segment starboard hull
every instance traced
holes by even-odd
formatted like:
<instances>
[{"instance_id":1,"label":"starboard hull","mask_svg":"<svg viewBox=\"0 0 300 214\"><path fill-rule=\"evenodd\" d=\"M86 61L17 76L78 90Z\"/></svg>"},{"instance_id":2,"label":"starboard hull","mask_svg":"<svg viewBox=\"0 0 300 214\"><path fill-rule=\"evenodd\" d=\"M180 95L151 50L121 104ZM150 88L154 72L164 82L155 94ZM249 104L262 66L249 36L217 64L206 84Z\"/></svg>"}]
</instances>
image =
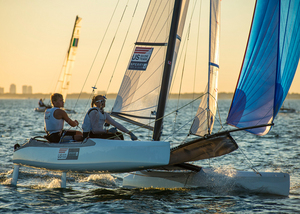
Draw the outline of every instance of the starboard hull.
<instances>
[{"instance_id":1,"label":"starboard hull","mask_svg":"<svg viewBox=\"0 0 300 214\"><path fill-rule=\"evenodd\" d=\"M141 171L132 173L126 176L123 180L123 187L128 188L204 188L213 189L224 192L239 190L244 190L252 193L282 195L283 196L289 196L290 178L287 173L281 173L263 172L259 174L254 172L239 171L223 172L218 172L210 168L202 168L200 172L182 171Z\"/></svg>"},{"instance_id":2,"label":"starboard hull","mask_svg":"<svg viewBox=\"0 0 300 214\"><path fill-rule=\"evenodd\" d=\"M98 139L89 139L85 142L59 143L61 144L49 143L32 139L28 142L16 150L13 155L13 164L22 165L30 167L41 168L51 170L83 172L125 172L151 168L168 164L170 155L170 145L168 142L144 141L126 141L116 140Z\"/></svg>"}]
</instances>

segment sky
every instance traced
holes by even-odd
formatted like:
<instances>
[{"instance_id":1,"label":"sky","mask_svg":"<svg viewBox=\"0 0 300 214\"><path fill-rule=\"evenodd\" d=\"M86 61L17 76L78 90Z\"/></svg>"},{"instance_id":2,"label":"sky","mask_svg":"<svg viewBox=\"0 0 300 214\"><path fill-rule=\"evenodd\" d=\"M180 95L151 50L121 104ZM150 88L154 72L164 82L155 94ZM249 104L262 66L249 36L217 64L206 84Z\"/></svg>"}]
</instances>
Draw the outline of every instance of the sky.
<instances>
[{"instance_id":1,"label":"sky","mask_svg":"<svg viewBox=\"0 0 300 214\"><path fill-rule=\"evenodd\" d=\"M82 18L82 26L78 49L72 75L69 93L91 92L94 85L100 91L106 91L110 93L117 93L127 66L147 8L149 0L119 0L90 0L86 1L78 0L0 0L0 24L1 28L0 53L0 87L4 88L4 93L8 93L11 84L16 84L18 93L22 93L22 85L31 85L34 93L53 93L55 88L69 44L75 20L76 15ZM220 61L219 82L219 92L234 92L244 54L252 18L255 0L222 0L221 5ZM208 42L208 13L209 7L208 0L191 0L189 13L187 17L186 26L191 23L191 29L190 37L198 33L196 21L200 20L200 33L198 58L197 63L187 60L185 67L187 75L182 81L181 93L204 92L207 80ZM299 66L289 93L300 93L300 77ZM196 54L195 50L197 40L190 39L188 45L192 49L188 52L187 59L193 58ZM171 92L175 93L179 91L180 75L176 73ZM196 88L190 81L196 78ZM118 2L118 6L112 19L112 14ZM123 45L124 38L128 31L128 37ZM191 20L192 8L196 9ZM134 11L138 1L138 5L135 15ZM194 76L195 66L198 73ZM181 57L178 62L182 62Z\"/></svg>"}]
</instances>

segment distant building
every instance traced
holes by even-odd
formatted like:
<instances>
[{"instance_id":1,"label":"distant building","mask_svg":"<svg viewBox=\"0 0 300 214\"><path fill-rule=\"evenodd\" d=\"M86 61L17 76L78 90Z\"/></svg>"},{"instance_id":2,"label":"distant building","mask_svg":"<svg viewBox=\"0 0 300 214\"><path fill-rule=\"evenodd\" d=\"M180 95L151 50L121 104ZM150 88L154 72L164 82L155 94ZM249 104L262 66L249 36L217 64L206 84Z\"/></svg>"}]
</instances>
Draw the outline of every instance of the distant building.
<instances>
[{"instance_id":1,"label":"distant building","mask_svg":"<svg viewBox=\"0 0 300 214\"><path fill-rule=\"evenodd\" d=\"M22 94L28 94L27 89L28 89L27 85L23 85L22 88Z\"/></svg>"},{"instance_id":2,"label":"distant building","mask_svg":"<svg viewBox=\"0 0 300 214\"><path fill-rule=\"evenodd\" d=\"M16 85L15 84L11 84L10 87L9 93L12 94L16 94Z\"/></svg>"},{"instance_id":3,"label":"distant building","mask_svg":"<svg viewBox=\"0 0 300 214\"><path fill-rule=\"evenodd\" d=\"M27 88L27 92L28 94L32 94L32 86L28 86Z\"/></svg>"},{"instance_id":4,"label":"distant building","mask_svg":"<svg viewBox=\"0 0 300 214\"><path fill-rule=\"evenodd\" d=\"M4 88L0 87L0 94L4 94Z\"/></svg>"}]
</instances>

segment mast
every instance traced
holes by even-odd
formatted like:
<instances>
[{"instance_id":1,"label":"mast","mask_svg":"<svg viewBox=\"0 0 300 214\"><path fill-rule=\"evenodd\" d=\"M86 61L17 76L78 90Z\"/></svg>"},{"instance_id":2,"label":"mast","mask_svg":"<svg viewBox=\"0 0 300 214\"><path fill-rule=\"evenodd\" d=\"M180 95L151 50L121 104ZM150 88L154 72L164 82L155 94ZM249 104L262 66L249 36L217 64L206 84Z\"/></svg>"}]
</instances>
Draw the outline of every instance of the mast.
<instances>
[{"instance_id":1,"label":"mast","mask_svg":"<svg viewBox=\"0 0 300 214\"><path fill-rule=\"evenodd\" d=\"M208 92L207 99L207 110L206 108L207 114L207 134L211 134L210 125L210 105L209 107L210 101L209 103L210 97L210 74L211 66L210 68L211 56L211 33L209 33L209 55L208 72L208 83L207 87L208 89L207 94ZM209 28L209 32L211 32L212 12L212 1L210 1L210 13Z\"/></svg>"},{"instance_id":2,"label":"mast","mask_svg":"<svg viewBox=\"0 0 300 214\"><path fill-rule=\"evenodd\" d=\"M208 74L208 78L207 85L204 91L204 93L198 108L197 112L190 130L190 134L201 136L210 135L212 131L214 124L217 109L218 91L218 84L219 62L219 52L220 47L219 43L220 37L220 10L221 4L220 0L210 0L210 8L209 31L209 47Z\"/></svg>"},{"instance_id":3,"label":"mast","mask_svg":"<svg viewBox=\"0 0 300 214\"><path fill-rule=\"evenodd\" d=\"M79 19L78 15L77 14L75 21L73 29L72 34L70 41L68 52L68 58L69 56L71 47L72 47L73 40L76 27L78 19Z\"/></svg>"},{"instance_id":4,"label":"mast","mask_svg":"<svg viewBox=\"0 0 300 214\"><path fill-rule=\"evenodd\" d=\"M75 22L73 28L68 50L65 59L58 83L57 83L55 91L62 94L64 98L65 99L66 99L67 93L69 86L72 73L71 74L74 64L77 51L80 33L81 27L81 21L82 19L78 16L76 16Z\"/></svg>"},{"instance_id":5,"label":"mast","mask_svg":"<svg viewBox=\"0 0 300 214\"><path fill-rule=\"evenodd\" d=\"M163 118L165 110L166 102L168 95L168 88L173 59L177 33L178 27L181 8L182 0L175 0L175 2L173 12L172 20L169 37L168 45L165 62L164 69L161 86L161 90L159 98L155 124L154 129L153 135L152 139L155 141L159 141L161 135L163 122Z\"/></svg>"}]
</instances>

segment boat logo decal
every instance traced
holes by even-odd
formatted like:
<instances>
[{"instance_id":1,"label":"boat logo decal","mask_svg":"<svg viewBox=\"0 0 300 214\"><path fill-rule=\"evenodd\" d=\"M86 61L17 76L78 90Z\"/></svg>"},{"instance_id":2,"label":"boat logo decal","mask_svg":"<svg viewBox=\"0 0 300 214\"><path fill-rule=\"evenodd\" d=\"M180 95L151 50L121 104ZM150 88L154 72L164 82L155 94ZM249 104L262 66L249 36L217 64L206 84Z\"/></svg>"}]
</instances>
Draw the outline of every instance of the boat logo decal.
<instances>
[{"instance_id":1,"label":"boat logo decal","mask_svg":"<svg viewBox=\"0 0 300 214\"><path fill-rule=\"evenodd\" d=\"M143 47L136 47L136 48L133 55L130 63L128 69L131 70L146 70L149 62L149 60L153 51L153 48Z\"/></svg>"},{"instance_id":2,"label":"boat logo decal","mask_svg":"<svg viewBox=\"0 0 300 214\"><path fill-rule=\"evenodd\" d=\"M77 148L60 148L58 153L58 157L57 160L77 160L79 155L79 150L81 149Z\"/></svg>"}]
</instances>

